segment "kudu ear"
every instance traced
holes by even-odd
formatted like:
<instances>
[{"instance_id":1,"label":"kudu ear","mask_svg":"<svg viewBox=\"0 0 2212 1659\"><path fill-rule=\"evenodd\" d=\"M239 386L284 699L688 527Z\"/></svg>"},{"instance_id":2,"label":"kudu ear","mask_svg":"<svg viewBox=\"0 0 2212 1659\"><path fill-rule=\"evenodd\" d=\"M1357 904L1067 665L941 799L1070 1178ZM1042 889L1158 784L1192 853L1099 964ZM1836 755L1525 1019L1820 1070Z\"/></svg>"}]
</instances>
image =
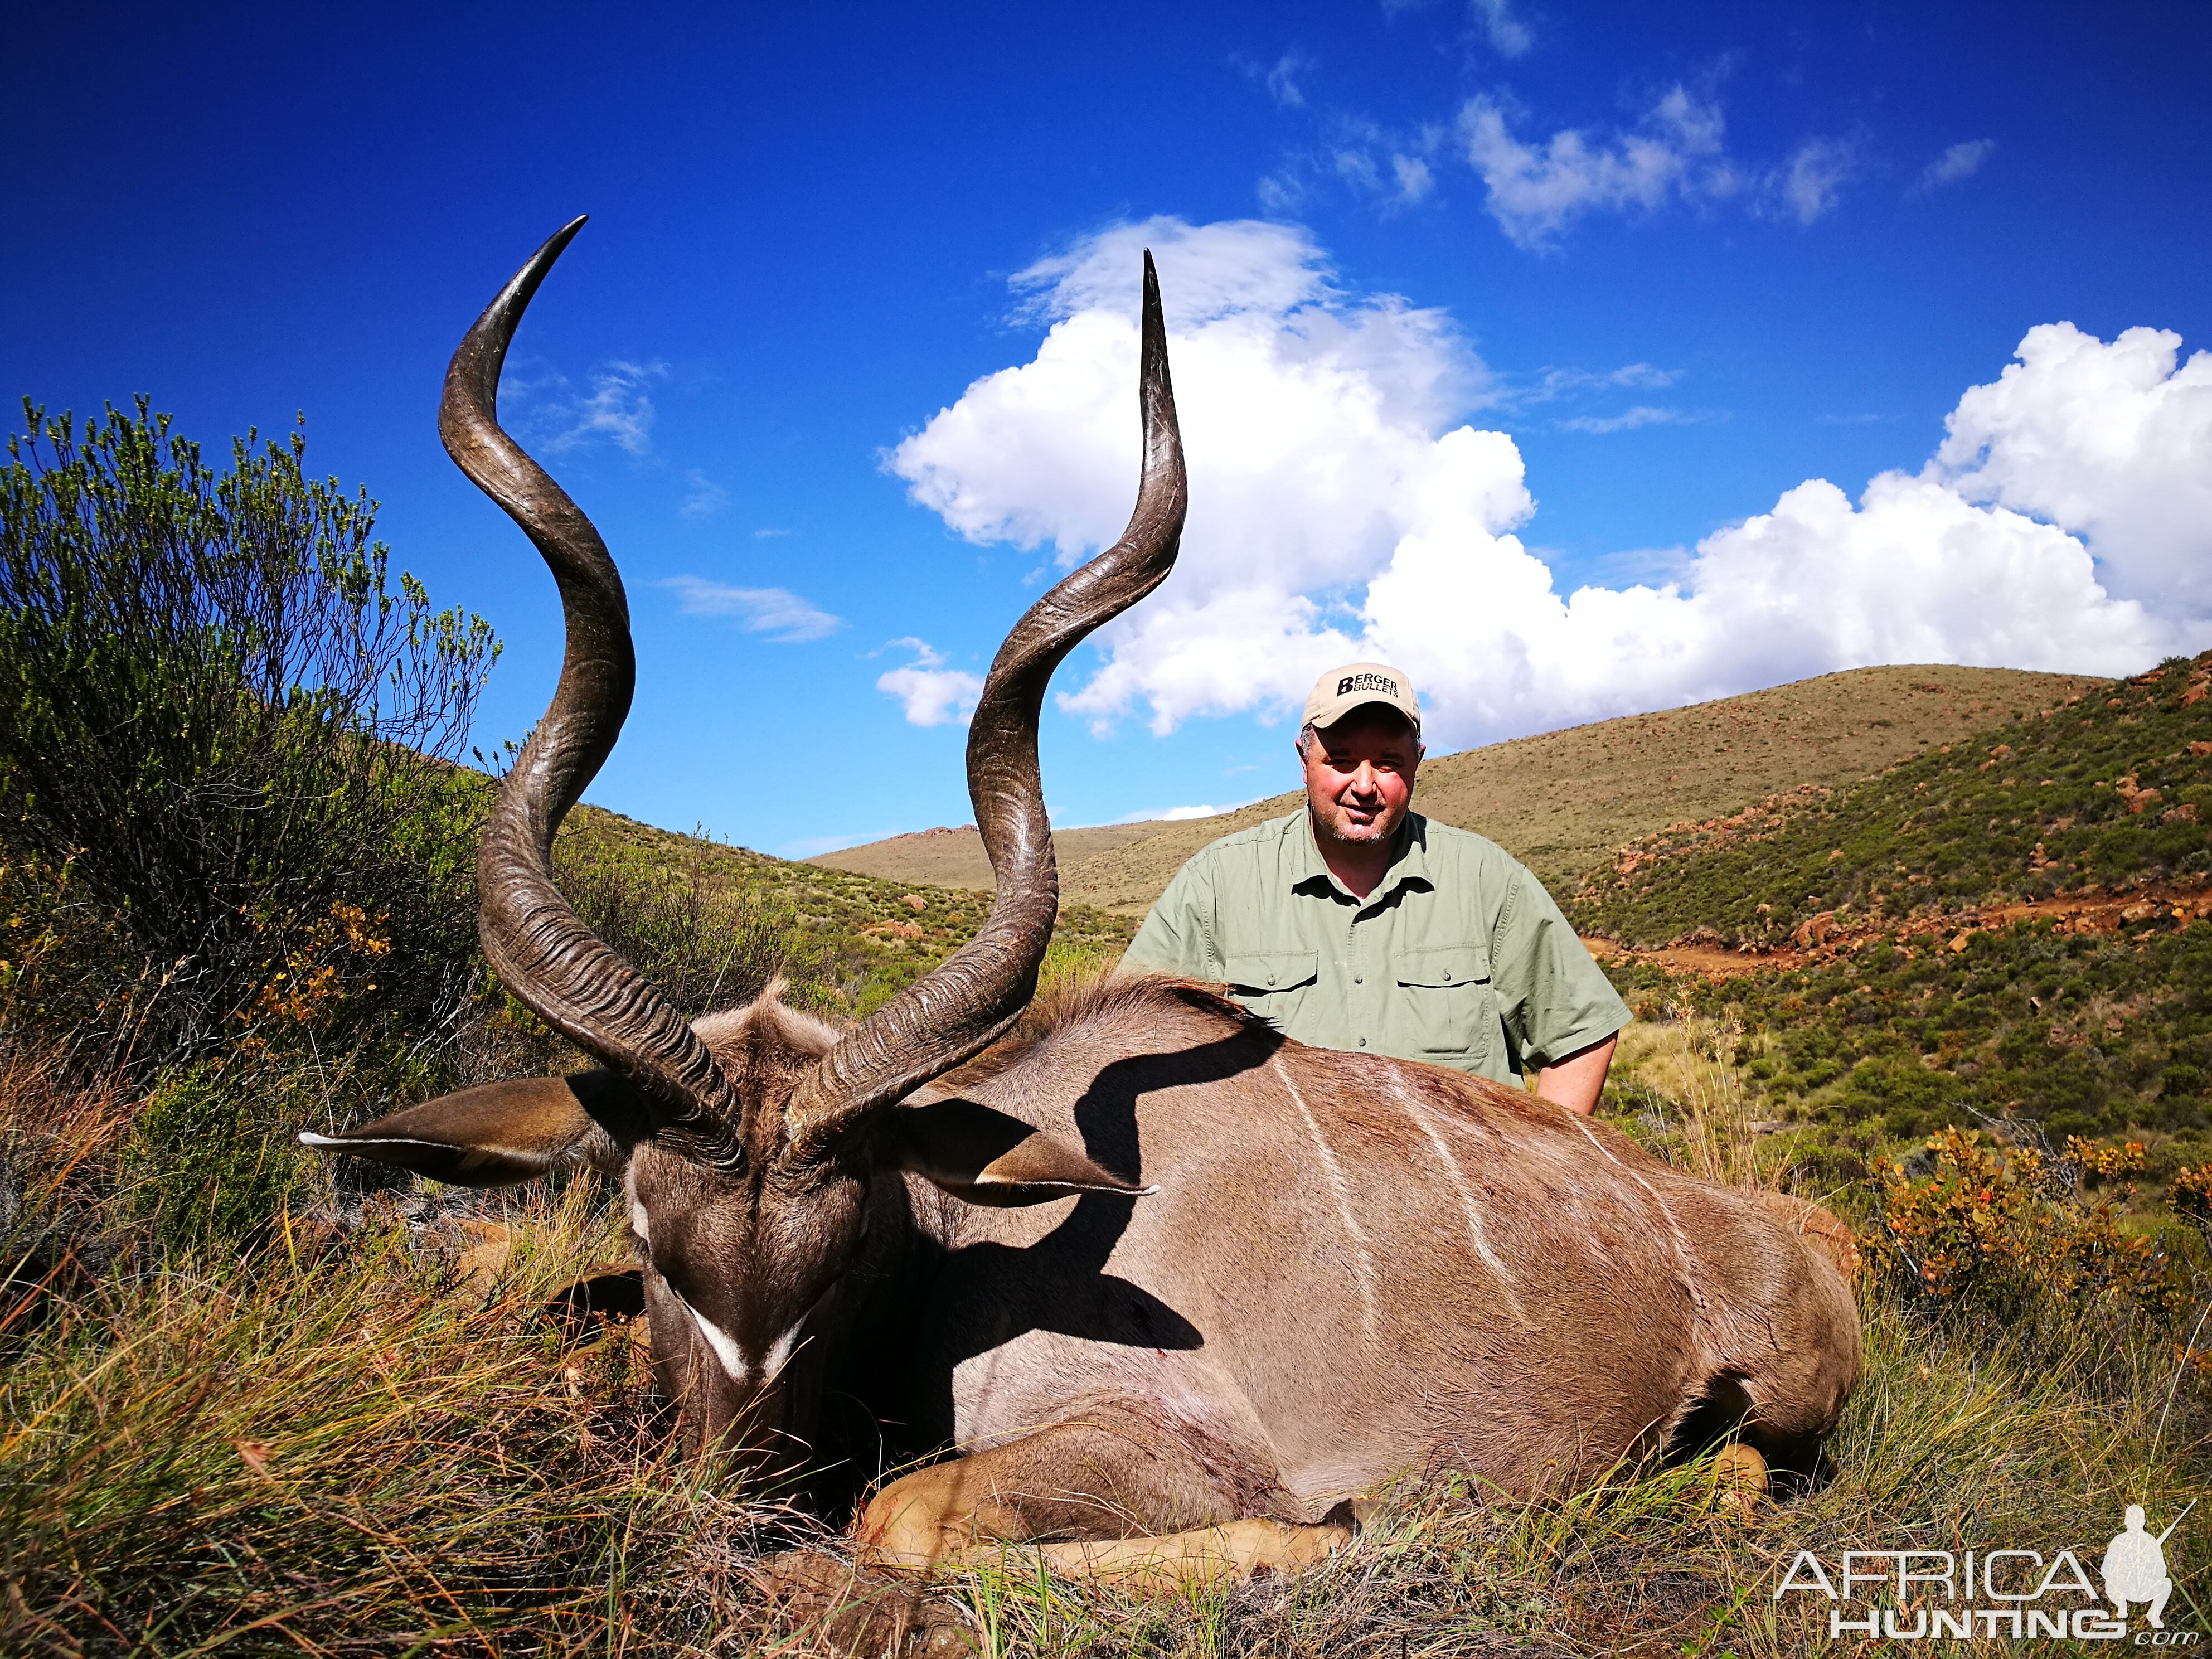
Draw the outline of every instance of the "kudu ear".
<instances>
[{"instance_id":1,"label":"kudu ear","mask_svg":"<svg viewBox=\"0 0 2212 1659\"><path fill-rule=\"evenodd\" d=\"M1158 1189L1127 1183L1092 1162L1085 1156L1025 1122L975 1102L954 1097L919 1107L891 1109L880 1114L873 1133L878 1164L919 1174L951 1194L969 1203L997 1207L1026 1206L1086 1192L1141 1197Z\"/></svg>"},{"instance_id":2,"label":"kudu ear","mask_svg":"<svg viewBox=\"0 0 2212 1659\"><path fill-rule=\"evenodd\" d=\"M318 1151L341 1152L405 1169L450 1184L483 1188L507 1186L544 1174L570 1154L579 1154L609 1174L618 1170L623 1147L642 1128L641 1117L629 1086L610 1072L596 1070L565 1077L505 1080L439 1097L335 1136L301 1132L300 1143Z\"/></svg>"}]
</instances>

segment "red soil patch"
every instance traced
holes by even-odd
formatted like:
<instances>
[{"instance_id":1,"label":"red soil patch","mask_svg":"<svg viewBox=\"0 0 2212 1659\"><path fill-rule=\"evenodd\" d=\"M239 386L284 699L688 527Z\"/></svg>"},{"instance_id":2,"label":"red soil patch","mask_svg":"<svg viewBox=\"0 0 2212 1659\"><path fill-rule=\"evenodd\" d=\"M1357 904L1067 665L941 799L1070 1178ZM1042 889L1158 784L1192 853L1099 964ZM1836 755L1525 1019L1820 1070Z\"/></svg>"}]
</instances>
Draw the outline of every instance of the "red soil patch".
<instances>
[{"instance_id":1,"label":"red soil patch","mask_svg":"<svg viewBox=\"0 0 2212 1659\"><path fill-rule=\"evenodd\" d=\"M1638 951L1598 936L1583 936L1583 943L1599 961L1649 962L1670 970L1722 980L1753 973L1783 971L1831 959L1883 935L1902 946L1932 939L1939 949L1963 950L1972 934L2029 919L2052 920L2062 932L2078 934L2115 933L2126 923L2145 921L2165 914L2178 921L2212 917L2212 883L2189 887L2152 886L2120 894L2087 892L1882 923L1838 921L1832 912L1813 918L1801 932L1814 941L1802 948L1764 951L1680 945Z\"/></svg>"}]
</instances>

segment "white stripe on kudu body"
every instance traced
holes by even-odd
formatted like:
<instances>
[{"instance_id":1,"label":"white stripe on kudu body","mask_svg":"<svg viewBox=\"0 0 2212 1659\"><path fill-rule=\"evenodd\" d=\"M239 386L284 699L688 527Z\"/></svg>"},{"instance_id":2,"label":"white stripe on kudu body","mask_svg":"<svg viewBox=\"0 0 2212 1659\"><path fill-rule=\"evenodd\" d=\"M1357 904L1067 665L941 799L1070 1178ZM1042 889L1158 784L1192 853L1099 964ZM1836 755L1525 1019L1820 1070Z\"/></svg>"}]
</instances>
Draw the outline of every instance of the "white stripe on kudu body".
<instances>
[{"instance_id":1,"label":"white stripe on kudu body","mask_svg":"<svg viewBox=\"0 0 2212 1659\"><path fill-rule=\"evenodd\" d=\"M1673 1246L1669 1254L1674 1272L1692 1303L1702 1316L1709 1311L1706 1299L1700 1291L1690 1267L1692 1252L1675 1216L1664 1198L1640 1172L1623 1163L1594 1135L1581 1115L1570 1114L1573 1125L1607 1160L1624 1171L1650 1197L1665 1219Z\"/></svg>"},{"instance_id":2,"label":"white stripe on kudu body","mask_svg":"<svg viewBox=\"0 0 2212 1659\"><path fill-rule=\"evenodd\" d=\"M1433 1125L1431 1110L1413 1092L1400 1084L1394 1084L1394 1092L1437 1154L1461 1206L1474 1250L1492 1270L1510 1312L1525 1325L1528 1318L1520 1302L1512 1273L1489 1242L1472 1183L1466 1177L1449 1147Z\"/></svg>"},{"instance_id":3,"label":"white stripe on kudu body","mask_svg":"<svg viewBox=\"0 0 2212 1659\"><path fill-rule=\"evenodd\" d=\"M1352 1246L1352 1267L1361 1295L1363 1337L1371 1346L1375 1339L1377 1314L1374 1268L1370 1242L1352 1211L1351 1189L1338 1160L1278 1054L1270 1062L1306 1125L1336 1200L1338 1210Z\"/></svg>"}]
</instances>

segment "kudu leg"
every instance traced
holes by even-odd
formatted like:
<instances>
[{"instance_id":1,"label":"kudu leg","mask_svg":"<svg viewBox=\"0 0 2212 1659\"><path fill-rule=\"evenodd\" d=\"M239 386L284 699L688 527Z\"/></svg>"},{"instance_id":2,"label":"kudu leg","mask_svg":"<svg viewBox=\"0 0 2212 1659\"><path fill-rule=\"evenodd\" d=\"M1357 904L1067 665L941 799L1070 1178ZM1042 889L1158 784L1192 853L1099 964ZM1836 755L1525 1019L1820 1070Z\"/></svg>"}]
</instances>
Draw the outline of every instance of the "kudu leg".
<instances>
[{"instance_id":1,"label":"kudu leg","mask_svg":"<svg viewBox=\"0 0 2212 1659\"><path fill-rule=\"evenodd\" d=\"M1096 1580L1143 1595L1168 1595L1192 1584L1208 1584L1274 1571L1294 1571L1318 1564L1352 1538L1351 1527L1330 1522L1315 1524L1291 1523L1267 1518L1249 1518L1224 1524L1169 1534L1092 1542L1060 1542L1036 1547L1037 1552L1054 1570L1066 1577ZM1006 1547L978 1545L963 1553L963 1560L987 1560L1002 1553Z\"/></svg>"},{"instance_id":2,"label":"kudu leg","mask_svg":"<svg viewBox=\"0 0 2212 1659\"><path fill-rule=\"evenodd\" d=\"M1057 1571L1150 1589L1310 1565L1351 1536L1348 1526L1302 1523L1278 1487L1271 1503L1264 1485L1222 1477L1184 1449L1121 1424L1095 1421L1055 1426L1006 1445L925 1468L887 1486L866 1508L856 1532L870 1562L907 1571L994 1559L1007 1547L1039 1543L1044 1559ZM1254 1515L1255 1507L1274 1508L1279 1513Z\"/></svg>"}]
</instances>

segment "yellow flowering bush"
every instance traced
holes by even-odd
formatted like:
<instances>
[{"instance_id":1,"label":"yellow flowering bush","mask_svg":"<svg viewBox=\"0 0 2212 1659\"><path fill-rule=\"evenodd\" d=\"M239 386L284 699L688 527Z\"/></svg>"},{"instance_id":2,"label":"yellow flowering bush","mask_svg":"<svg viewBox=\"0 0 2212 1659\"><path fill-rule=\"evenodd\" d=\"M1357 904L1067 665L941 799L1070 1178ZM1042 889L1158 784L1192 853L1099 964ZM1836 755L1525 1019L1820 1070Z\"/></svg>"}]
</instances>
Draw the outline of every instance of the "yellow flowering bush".
<instances>
[{"instance_id":1,"label":"yellow flowering bush","mask_svg":"<svg viewBox=\"0 0 2212 1659\"><path fill-rule=\"evenodd\" d=\"M2040 1299L2103 1303L2119 1313L2141 1313L2171 1324L2194 1304L2186 1267L2154 1236L2128 1228L2124 1209L2136 1191L2133 1185L2108 1186L2142 1170L2145 1149L2136 1142L2106 1146L2069 1136L2057 1154L2025 1145L1998 1149L1977 1132L1947 1127L1926 1140L1935 1167L1922 1176L1895 1162L1876 1170L1880 1227L1865 1243L1876 1268L1911 1296L1942 1306L2011 1320L2030 1314ZM2094 1199L2087 1190L2094 1182L2108 1188Z\"/></svg>"}]
</instances>

